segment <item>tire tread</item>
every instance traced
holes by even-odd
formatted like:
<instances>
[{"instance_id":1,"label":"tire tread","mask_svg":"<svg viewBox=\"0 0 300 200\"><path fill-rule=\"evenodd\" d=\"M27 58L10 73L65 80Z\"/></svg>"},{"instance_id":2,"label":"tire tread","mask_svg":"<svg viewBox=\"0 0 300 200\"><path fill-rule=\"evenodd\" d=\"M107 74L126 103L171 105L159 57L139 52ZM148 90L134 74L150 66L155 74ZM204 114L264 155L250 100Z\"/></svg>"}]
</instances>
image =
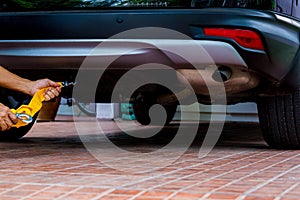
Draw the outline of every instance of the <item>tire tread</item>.
<instances>
[{"instance_id":1,"label":"tire tread","mask_svg":"<svg viewBox=\"0 0 300 200\"><path fill-rule=\"evenodd\" d=\"M261 128L263 136L266 142L272 147L283 149L300 149L300 93L300 88L294 93L289 95L283 96L277 96L273 97L261 98L258 102L258 111L260 123Z\"/></svg>"}]
</instances>

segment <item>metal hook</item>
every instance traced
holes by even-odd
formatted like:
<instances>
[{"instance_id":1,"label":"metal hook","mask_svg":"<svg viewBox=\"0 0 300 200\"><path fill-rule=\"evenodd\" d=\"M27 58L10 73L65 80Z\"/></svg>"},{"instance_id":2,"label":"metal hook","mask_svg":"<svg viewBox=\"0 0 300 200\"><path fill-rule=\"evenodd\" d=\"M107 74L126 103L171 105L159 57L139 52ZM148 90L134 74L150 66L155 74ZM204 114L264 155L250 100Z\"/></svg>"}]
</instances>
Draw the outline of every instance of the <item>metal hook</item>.
<instances>
[{"instance_id":1,"label":"metal hook","mask_svg":"<svg viewBox=\"0 0 300 200\"><path fill-rule=\"evenodd\" d=\"M25 113L16 113L17 118L23 122L28 124L32 122L33 120L33 118L29 115Z\"/></svg>"},{"instance_id":2,"label":"metal hook","mask_svg":"<svg viewBox=\"0 0 300 200\"><path fill-rule=\"evenodd\" d=\"M74 86L76 83L75 82L71 82L65 81L66 82L62 82L62 87Z\"/></svg>"}]
</instances>

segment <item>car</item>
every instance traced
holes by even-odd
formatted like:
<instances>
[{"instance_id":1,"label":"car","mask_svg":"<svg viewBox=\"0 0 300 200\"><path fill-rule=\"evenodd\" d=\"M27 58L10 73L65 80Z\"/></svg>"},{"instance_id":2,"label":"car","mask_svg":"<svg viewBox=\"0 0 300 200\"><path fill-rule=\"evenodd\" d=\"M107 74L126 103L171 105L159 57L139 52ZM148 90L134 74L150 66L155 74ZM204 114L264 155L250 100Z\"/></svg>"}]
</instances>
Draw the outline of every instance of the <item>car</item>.
<instances>
[{"instance_id":1,"label":"car","mask_svg":"<svg viewBox=\"0 0 300 200\"><path fill-rule=\"evenodd\" d=\"M6 0L1 5L0 20L1 24L0 39L0 55L1 65L22 76L32 79L46 77L59 81L77 81L77 86L82 88L82 94L76 97L81 102L118 102L130 98L137 121L146 126L151 122L148 112L153 105L160 104L165 108L167 117L163 125L167 125L173 119L179 100L172 90L159 84L147 84L139 86L129 96L124 94L129 87L136 87L124 84L116 94L121 98L112 100L114 89L121 78L131 69L138 65L157 62L169 66L169 71L150 69L145 73L141 70L135 74L134 81L143 81L152 70L171 80L173 85L179 85L177 89L183 99L188 96L186 82L191 86L198 102L206 104L218 101L218 97L212 98L209 92L210 84L220 83L225 89L226 104L234 104L242 102L257 102L259 118L263 136L268 144L274 148L299 149L300 145L300 28L300 19L274 11L274 6L271 1L229 0L157 1L48 1L12 1ZM203 47L211 59L202 66L206 77L202 79L197 76L199 70L191 67L189 61L173 53L151 47L161 45L178 50L187 45L186 38L149 37L142 34L132 34L129 38L111 37L129 30L154 30L146 28L154 27L182 34ZM82 68L86 58L91 54L92 50L103 42L106 44L107 52L92 55L100 60L93 69ZM23 129L14 129L1 135L5 138L20 138L30 130L30 126ZM28 98L14 92L3 90L3 97L15 97L16 106ZM102 76L94 92L87 83L97 71L101 71ZM118 59L107 69L104 63L117 53ZM119 55L118 52L127 48L131 50L140 45L144 48L140 51L128 51ZM78 72L88 74L88 78L78 82ZM90 93L95 93L94 99L89 99ZM72 93L62 94L71 99ZM186 80L179 80L178 73ZM211 73L211 65L217 66Z\"/></svg>"}]
</instances>

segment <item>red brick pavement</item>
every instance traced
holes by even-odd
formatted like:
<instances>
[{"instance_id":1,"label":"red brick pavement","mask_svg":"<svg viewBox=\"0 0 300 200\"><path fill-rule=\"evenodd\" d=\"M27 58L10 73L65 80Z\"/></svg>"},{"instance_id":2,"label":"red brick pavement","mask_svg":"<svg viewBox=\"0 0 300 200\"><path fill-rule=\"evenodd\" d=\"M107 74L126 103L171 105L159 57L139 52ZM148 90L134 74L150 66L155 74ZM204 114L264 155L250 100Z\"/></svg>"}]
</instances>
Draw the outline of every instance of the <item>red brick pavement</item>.
<instances>
[{"instance_id":1,"label":"red brick pavement","mask_svg":"<svg viewBox=\"0 0 300 200\"><path fill-rule=\"evenodd\" d=\"M242 199L248 200L261 199L300 199L300 156L297 151L272 150L267 147L261 138L258 123L226 123L222 136L214 150L201 160L198 156L200 146L207 124L201 124L196 140L184 155L171 164L155 171L133 174L116 170L94 158L85 148L76 132L74 123L59 117L56 122L38 122L26 137L17 142L0 143L0 199L8 200L13 199L39 200L46 199L78 199L82 200L89 199L139 199L144 200L149 199L153 200L158 199ZM144 153L160 147L172 139L176 131L176 124L168 128L163 135L153 139L137 140L127 137L124 133L116 130L116 126L113 121L106 121L104 129L114 143L129 151ZM139 164L135 158L121 157L116 157L108 152L106 156L117 166L131 161L133 169ZM90 121L78 122L89 130ZM125 127L127 122L121 122ZM90 131L90 135L97 134ZM195 126L190 123L186 126Z\"/></svg>"}]
</instances>

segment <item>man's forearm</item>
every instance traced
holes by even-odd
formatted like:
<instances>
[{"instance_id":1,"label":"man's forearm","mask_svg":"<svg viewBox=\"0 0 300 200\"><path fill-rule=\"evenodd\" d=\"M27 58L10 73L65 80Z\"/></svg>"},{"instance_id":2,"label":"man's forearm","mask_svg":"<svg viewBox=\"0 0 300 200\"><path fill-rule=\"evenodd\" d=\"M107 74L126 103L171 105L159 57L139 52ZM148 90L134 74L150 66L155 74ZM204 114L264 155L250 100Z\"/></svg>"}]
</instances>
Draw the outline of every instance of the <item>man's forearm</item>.
<instances>
[{"instance_id":1,"label":"man's forearm","mask_svg":"<svg viewBox=\"0 0 300 200\"><path fill-rule=\"evenodd\" d=\"M5 69L4 67L0 66L0 87L3 87L9 89L15 90L26 94L30 94L30 88L28 88L28 85L31 81L27 79L21 78L21 77L14 74Z\"/></svg>"}]
</instances>

